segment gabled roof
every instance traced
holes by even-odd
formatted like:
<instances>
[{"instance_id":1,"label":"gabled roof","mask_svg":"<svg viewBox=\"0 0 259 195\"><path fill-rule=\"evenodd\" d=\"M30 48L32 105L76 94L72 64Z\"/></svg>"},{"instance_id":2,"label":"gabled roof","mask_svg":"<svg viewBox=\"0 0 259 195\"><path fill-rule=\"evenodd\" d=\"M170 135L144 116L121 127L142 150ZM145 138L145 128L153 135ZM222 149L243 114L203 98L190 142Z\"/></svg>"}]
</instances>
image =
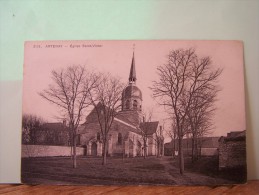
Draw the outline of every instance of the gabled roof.
<instances>
[{"instance_id":1,"label":"gabled roof","mask_svg":"<svg viewBox=\"0 0 259 195\"><path fill-rule=\"evenodd\" d=\"M96 116L97 114L97 113L94 107L91 112L90 112L86 118L86 120L84 124L87 124L89 122L99 122L96 120L92 120L97 118L94 118L98 116ZM124 122L130 124L128 125L132 126L132 124L130 120L121 114L119 113L121 112L116 112L114 113L115 115L115 119L118 119ZM102 104L99 102L96 107L98 108L96 109L102 109ZM107 109L109 108L107 107L106 107Z\"/></svg>"},{"instance_id":2,"label":"gabled roof","mask_svg":"<svg viewBox=\"0 0 259 195\"><path fill-rule=\"evenodd\" d=\"M127 118L119 112L116 112L115 114L114 123L115 121L121 123L122 123L127 126L128 126L128 130L139 134L141 133L137 126L136 126ZM139 128L140 128L145 131L145 132L147 135L151 135L156 132L159 122L157 121L153 121L155 122L141 122ZM96 117L95 115L97 114L95 108L93 108L93 109L86 118L86 122L79 127L79 132L83 133L86 127L86 126L90 126L97 122L98 124L98 122L96 119L95 121ZM97 109L99 109L101 107L101 103L98 103L97 105Z\"/></svg>"},{"instance_id":3,"label":"gabled roof","mask_svg":"<svg viewBox=\"0 0 259 195\"><path fill-rule=\"evenodd\" d=\"M130 120L124 116L125 115L120 114L120 112L114 117L125 122L132 125Z\"/></svg>"},{"instance_id":4,"label":"gabled roof","mask_svg":"<svg viewBox=\"0 0 259 195\"><path fill-rule=\"evenodd\" d=\"M146 133L148 135L154 134L157 130L159 122L157 121L153 121L155 122L144 122L140 123L140 129Z\"/></svg>"}]
</instances>

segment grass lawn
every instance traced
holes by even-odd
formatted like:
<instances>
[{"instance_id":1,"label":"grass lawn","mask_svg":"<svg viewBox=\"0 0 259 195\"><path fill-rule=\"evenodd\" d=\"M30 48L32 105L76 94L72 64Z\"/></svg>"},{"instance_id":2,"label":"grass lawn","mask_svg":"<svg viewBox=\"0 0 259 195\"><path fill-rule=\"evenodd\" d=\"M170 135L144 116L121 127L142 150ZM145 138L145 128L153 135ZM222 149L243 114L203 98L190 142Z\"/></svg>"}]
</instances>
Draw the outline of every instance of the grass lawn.
<instances>
[{"instance_id":1,"label":"grass lawn","mask_svg":"<svg viewBox=\"0 0 259 195\"><path fill-rule=\"evenodd\" d=\"M102 160L101 158L79 157L77 161L78 165L76 169L72 168L72 160L68 157L46 157L42 158L26 158L22 159L22 183L32 183L75 184L92 184L99 185L114 184L118 185L133 184L133 185L140 184L157 184L180 185L215 185L233 183L233 182L219 178L212 177L200 172L197 172L187 169L184 175L180 175L178 168L174 165L176 160L173 160L169 157L155 158L157 157L149 157L145 159L139 157L131 158L126 158L124 161L120 158L108 158L105 166L101 165Z\"/></svg>"}]
</instances>

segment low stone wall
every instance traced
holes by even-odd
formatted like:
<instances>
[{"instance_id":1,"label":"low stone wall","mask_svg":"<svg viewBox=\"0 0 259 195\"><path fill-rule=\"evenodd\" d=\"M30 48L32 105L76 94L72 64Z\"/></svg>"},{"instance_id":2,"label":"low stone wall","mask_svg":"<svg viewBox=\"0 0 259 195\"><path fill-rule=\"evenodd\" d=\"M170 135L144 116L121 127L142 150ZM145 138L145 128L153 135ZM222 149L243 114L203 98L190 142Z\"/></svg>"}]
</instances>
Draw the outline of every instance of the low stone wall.
<instances>
[{"instance_id":1,"label":"low stone wall","mask_svg":"<svg viewBox=\"0 0 259 195\"><path fill-rule=\"evenodd\" d=\"M218 155L218 149L216 148L202 148L197 150L199 151L197 152L201 153L201 156L213 156ZM191 156L192 154L192 150L190 147L187 151L187 149L183 149L184 155L185 156Z\"/></svg>"},{"instance_id":2,"label":"low stone wall","mask_svg":"<svg viewBox=\"0 0 259 195\"><path fill-rule=\"evenodd\" d=\"M65 146L56 146L38 145L22 145L22 157L37 157L56 156L70 156L71 154L71 147ZM85 153L85 149L80 147L77 147L77 155L84 155Z\"/></svg>"},{"instance_id":3,"label":"low stone wall","mask_svg":"<svg viewBox=\"0 0 259 195\"><path fill-rule=\"evenodd\" d=\"M201 151L201 156L214 156L218 155L218 149L216 148L202 148Z\"/></svg>"},{"instance_id":4,"label":"low stone wall","mask_svg":"<svg viewBox=\"0 0 259 195\"><path fill-rule=\"evenodd\" d=\"M222 143L220 143L219 148L219 168L232 168L236 167L245 166L246 164L246 144L245 140L240 140L242 141L226 141Z\"/></svg>"}]
</instances>

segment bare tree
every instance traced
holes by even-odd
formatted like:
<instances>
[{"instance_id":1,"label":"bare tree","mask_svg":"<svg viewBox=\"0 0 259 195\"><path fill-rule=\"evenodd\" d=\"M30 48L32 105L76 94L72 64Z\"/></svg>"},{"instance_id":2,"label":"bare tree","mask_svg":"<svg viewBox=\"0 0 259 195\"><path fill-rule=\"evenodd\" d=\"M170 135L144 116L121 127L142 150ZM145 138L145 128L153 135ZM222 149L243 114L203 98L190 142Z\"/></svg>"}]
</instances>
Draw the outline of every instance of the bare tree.
<instances>
[{"instance_id":1,"label":"bare tree","mask_svg":"<svg viewBox=\"0 0 259 195\"><path fill-rule=\"evenodd\" d=\"M168 56L168 60L166 64L162 65L157 68L159 79L158 81L154 81L152 86L153 94L155 98L159 98L161 104L167 107L172 110L173 117L175 117L178 141L180 173L183 174L184 170L184 158L182 144L183 137L184 137L188 130L188 117L187 115L190 109L193 100L196 94L201 91L207 91L214 90L212 86L216 85L217 78L218 78L222 71L221 69L212 70L212 63L209 57L198 58L196 54L194 49L191 48L186 50L180 49L171 51Z\"/></svg>"},{"instance_id":2,"label":"bare tree","mask_svg":"<svg viewBox=\"0 0 259 195\"><path fill-rule=\"evenodd\" d=\"M65 69L62 69L58 71L54 70L52 72L52 79L53 83L49 85L48 89L45 90L38 94L45 99L57 106L64 112L68 120L68 127L70 132L72 136L73 154L73 166L75 169L77 165L76 162L76 150L77 134L78 134L77 130L82 118L84 110L92 103L88 99L89 95L89 91L96 87L98 79L94 73L88 72L84 66L76 65L74 66L70 66Z\"/></svg>"},{"instance_id":3,"label":"bare tree","mask_svg":"<svg viewBox=\"0 0 259 195\"><path fill-rule=\"evenodd\" d=\"M216 96L218 91L219 91L216 85L212 86L211 86L210 90L198 91L194 96L187 114L188 118L188 122L190 127L190 131L192 142L192 160L193 162L198 159L199 154L198 149L198 141L204 136L210 133L213 128L213 126L212 117L216 108L215 108L214 104L216 100Z\"/></svg>"},{"instance_id":4,"label":"bare tree","mask_svg":"<svg viewBox=\"0 0 259 195\"><path fill-rule=\"evenodd\" d=\"M97 115L98 122L100 126L102 143L103 143L103 157L102 164L105 165L107 160L108 144L110 138L110 134L109 133L115 117L118 113L121 107L120 100L121 102L121 95L125 85L117 78L114 77L109 74L100 74L99 77L100 78L97 87L92 90L91 91L90 95L92 104L93 104Z\"/></svg>"},{"instance_id":5,"label":"bare tree","mask_svg":"<svg viewBox=\"0 0 259 195\"><path fill-rule=\"evenodd\" d=\"M39 136L41 128L43 123L43 119L35 115L29 114L23 114L22 119L22 143L25 144L36 144L37 142L37 137Z\"/></svg>"}]
</instances>

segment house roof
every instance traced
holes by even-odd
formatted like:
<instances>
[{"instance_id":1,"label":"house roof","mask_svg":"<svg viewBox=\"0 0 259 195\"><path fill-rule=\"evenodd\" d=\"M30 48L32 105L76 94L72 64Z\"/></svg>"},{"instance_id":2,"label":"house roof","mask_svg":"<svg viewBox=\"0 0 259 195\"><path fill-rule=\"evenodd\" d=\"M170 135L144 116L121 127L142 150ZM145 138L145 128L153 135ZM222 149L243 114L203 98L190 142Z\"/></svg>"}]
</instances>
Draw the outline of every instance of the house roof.
<instances>
[{"instance_id":1,"label":"house roof","mask_svg":"<svg viewBox=\"0 0 259 195\"><path fill-rule=\"evenodd\" d=\"M220 137L201 137L203 138L199 138L200 144L201 142L201 147L204 148L218 148L219 144L218 141ZM188 148L186 147L190 148L192 143L192 139L190 138L185 138L184 140L183 138L182 145L183 143L183 148ZM170 143L165 143L165 148L172 148L172 142L168 142ZM176 140L176 143L178 143L178 140Z\"/></svg>"},{"instance_id":2,"label":"house roof","mask_svg":"<svg viewBox=\"0 0 259 195\"><path fill-rule=\"evenodd\" d=\"M157 121L153 121L155 122L144 122L140 123L140 129L146 133L146 134L150 135L154 133L155 133L158 127L159 122Z\"/></svg>"}]
</instances>

